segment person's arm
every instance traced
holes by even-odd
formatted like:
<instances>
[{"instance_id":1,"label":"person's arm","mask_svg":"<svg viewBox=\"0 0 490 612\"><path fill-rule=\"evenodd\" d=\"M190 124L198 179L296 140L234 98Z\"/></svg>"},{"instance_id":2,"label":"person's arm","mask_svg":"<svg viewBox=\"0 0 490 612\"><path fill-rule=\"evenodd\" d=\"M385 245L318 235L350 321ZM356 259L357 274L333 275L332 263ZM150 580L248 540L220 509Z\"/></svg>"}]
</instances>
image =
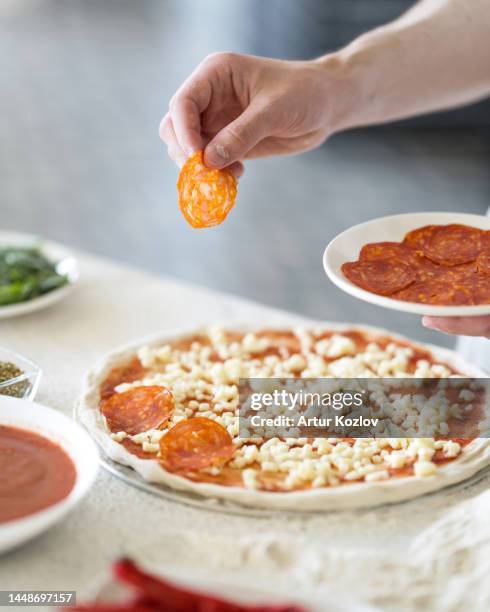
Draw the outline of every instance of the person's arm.
<instances>
[{"instance_id":1,"label":"person's arm","mask_svg":"<svg viewBox=\"0 0 490 612\"><path fill-rule=\"evenodd\" d=\"M206 166L217 168L228 167L238 177L243 171L242 161L247 158L301 152L318 146L332 134L352 127L375 124L460 105L481 99L490 93L490 0L423 0L394 22L363 35L341 50L316 60L292 62L226 53L212 55L202 62L173 96L169 110L160 124L160 134L167 146L170 155L180 166L194 150L204 149ZM424 318L424 325L450 333L490 336L490 316L458 320Z\"/></svg>"},{"instance_id":2,"label":"person's arm","mask_svg":"<svg viewBox=\"0 0 490 612\"><path fill-rule=\"evenodd\" d=\"M344 63L346 73L354 84L358 95L348 105L344 116L340 117L336 129L379 123L466 104L490 95L490 2L486 0L422 0L396 21L361 36L335 55Z\"/></svg>"},{"instance_id":3,"label":"person's arm","mask_svg":"<svg viewBox=\"0 0 490 612\"><path fill-rule=\"evenodd\" d=\"M338 127L343 128L378 123L465 104L490 95L490 2L486 0L424 0L393 23L362 36L339 53L354 78L360 96L349 106ZM424 326L445 333L490 338L490 316L475 317L423 317Z\"/></svg>"},{"instance_id":4,"label":"person's arm","mask_svg":"<svg viewBox=\"0 0 490 612\"><path fill-rule=\"evenodd\" d=\"M183 84L172 98L169 111L161 122L160 134L168 146L171 157L180 165L193 150L205 148L205 163L211 167L231 166L237 175L243 170L239 160L251 157L300 152L318 146L331 134L351 127L379 123L476 101L490 93L490 0L423 0L396 21L363 35L341 50L310 62L291 62L227 53L215 54L205 59Z\"/></svg>"}]
</instances>

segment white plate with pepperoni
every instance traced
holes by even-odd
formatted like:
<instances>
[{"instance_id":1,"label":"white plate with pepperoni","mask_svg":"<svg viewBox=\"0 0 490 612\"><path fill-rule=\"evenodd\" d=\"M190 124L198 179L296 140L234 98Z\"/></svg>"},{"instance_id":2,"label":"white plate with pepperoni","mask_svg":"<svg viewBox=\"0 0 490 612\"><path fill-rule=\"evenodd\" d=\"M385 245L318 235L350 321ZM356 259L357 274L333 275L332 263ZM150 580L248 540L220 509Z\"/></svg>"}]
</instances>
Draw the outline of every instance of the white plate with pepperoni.
<instances>
[{"instance_id":1,"label":"white plate with pepperoni","mask_svg":"<svg viewBox=\"0 0 490 612\"><path fill-rule=\"evenodd\" d=\"M462 213L426 212L395 215L372 220L352 227L340 234L330 242L325 251L323 261L326 273L330 280L342 290L359 299L379 306L420 315L445 316L474 316L490 314L490 216Z\"/></svg>"}]
</instances>

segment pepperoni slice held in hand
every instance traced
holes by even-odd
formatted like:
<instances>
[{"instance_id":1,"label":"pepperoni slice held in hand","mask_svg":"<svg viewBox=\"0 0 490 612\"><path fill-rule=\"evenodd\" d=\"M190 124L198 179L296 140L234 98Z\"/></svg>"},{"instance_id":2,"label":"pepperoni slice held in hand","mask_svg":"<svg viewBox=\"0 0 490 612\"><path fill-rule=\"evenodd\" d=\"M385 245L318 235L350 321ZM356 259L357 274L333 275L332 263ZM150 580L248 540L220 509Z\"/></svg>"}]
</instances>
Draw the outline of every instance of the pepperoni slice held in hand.
<instances>
[{"instance_id":1,"label":"pepperoni slice held in hand","mask_svg":"<svg viewBox=\"0 0 490 612\"><path fill-rule=\"evenodd\" d=\"M174 400L170 390L160 386L139 386L120 393L115 393L101 403L101 412L106 418L109 429L115 433L122 431L132 435L153 429L162 429L166 424L174 411Z\"/></svg>"},{"instance_id":2,"label":"pepperoni slice held in hand","mask_svg":"<svg viewBox=\"0 0 490 612\"><path fill-rule=\"evenodd\" d=\"M348 262L342 265L342 273L352 282L358 286L368 291L381 295L390 295L408 286L414 282L416 277L415 273L412 268L408 265L399 261L381 260L368 261L366 260L361 260L354 262Z\"/></svg>"},{"instance_id":3,"label":"pepperoni slice held in hand","mask_svg":"<svg viewBox=\"0 0 490 612\"><path fill-rule=\"evenodd\" d=\"M198 151L188 158L181 170L177 185L178 189L180 210L189 224L195 228L206 228L218 225L223 222L234 205L237 192L237 185L235 177L227 170L208 169L204 164L203 157L203 151Z\"/></svg>"},{"instance_id":4,"label":"pepperoni slice held in hand","mask_svg":"<svg viewBox=\"0 0 490 612\"><path fill-rule=\"evenodd\" d=\"M438 264L446 266L453 266L470 262L475 260L481 250L482 231L477 228L456 224L451 224L437 227L428 238L423 248L424 255L432 261Z\"/></svg>"},{"instance_id":5,"label":"pepperoni slice held in hand","mask_svg":"<svg viewBox=\"0 0 490 612\"><path fill-rule=\"evenodd\" d=\"M196 471L204 468L222 466L233 456L235 448L231 437L225 428L215 421L204 417L195 417L181 421L166 433L160 441L160 459L164 467L170 472L183 472Z\"/></svg>"}]
</instances>

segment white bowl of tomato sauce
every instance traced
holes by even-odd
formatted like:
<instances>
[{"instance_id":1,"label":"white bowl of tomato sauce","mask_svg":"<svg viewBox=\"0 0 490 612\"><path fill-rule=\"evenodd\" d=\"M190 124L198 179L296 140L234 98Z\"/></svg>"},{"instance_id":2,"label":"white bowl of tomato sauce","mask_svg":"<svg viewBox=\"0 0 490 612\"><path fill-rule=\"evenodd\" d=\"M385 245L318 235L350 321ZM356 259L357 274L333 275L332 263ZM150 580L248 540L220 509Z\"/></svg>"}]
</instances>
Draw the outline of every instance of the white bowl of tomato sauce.
<instances>
[{"instance_id":1,"label":"white bowl of tomato sauce","mask_svg":"<svg viewBox=\"0 0 490 612\"><path fill-rule=\"evenodd\" d=\"M19 545L47 530L61 519L80 502L94 483L98 472L99 458L95 444L85 431L71 419L54 409L23 399L0 396L0 553Z\"/></svg>"}]
</instances>

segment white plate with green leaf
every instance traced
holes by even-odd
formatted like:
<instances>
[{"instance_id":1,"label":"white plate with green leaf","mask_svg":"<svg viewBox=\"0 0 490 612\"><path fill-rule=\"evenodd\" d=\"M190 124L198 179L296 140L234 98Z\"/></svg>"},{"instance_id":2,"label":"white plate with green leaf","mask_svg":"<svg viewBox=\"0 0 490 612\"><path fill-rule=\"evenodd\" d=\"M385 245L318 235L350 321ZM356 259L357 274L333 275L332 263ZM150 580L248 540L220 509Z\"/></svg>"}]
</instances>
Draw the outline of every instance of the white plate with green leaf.
<instances>
[{"instance_id":1,"label":"white plate with green leaf","mask_svg":"<svg viewBox=\"0 0 490 612\"><path fill-rule=\"evenodd\" d=\"M79 278L79 268L75 257L63 246L33 235L7 231L0 231L0 318L7 318L29 313L49 306L67 296L71 291Z\"/></svg>"}]
</instances>

